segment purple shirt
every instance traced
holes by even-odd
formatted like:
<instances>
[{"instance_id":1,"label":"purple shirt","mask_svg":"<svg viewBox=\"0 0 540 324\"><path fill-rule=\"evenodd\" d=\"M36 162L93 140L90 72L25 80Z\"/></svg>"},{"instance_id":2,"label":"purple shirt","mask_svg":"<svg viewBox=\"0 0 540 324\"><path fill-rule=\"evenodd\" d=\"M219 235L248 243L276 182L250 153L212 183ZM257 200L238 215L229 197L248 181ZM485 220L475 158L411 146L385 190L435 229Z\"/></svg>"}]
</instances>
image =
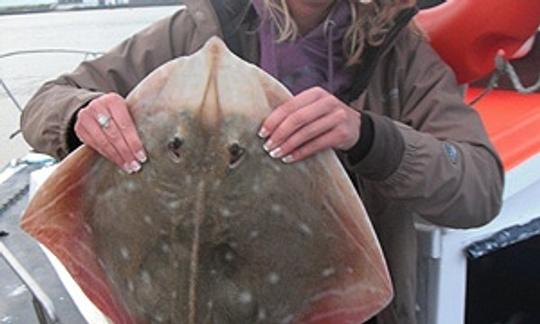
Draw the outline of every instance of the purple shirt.
<instances>
[{"instance_id":1,"label":"purple shirt","mask_svg":"<svg viewBox=\"0 0 540 324\"><path fill-rule=\"evenodd\" d=\"M294 94L314 86L320 86L336 96L350 88L353 76L351 69L345 66L346 60L343 50L343 38L351 20L348 0L337 0L327 19L308 33L300 36L295 41L287 41L280 43L275 42L276 29L271 20L265 12L265 8L261 0L253 0L254 5L262 21L258 31L260 42L260 60L259 64L261 68L279 80Z\"/></svg>"}]
</instances>

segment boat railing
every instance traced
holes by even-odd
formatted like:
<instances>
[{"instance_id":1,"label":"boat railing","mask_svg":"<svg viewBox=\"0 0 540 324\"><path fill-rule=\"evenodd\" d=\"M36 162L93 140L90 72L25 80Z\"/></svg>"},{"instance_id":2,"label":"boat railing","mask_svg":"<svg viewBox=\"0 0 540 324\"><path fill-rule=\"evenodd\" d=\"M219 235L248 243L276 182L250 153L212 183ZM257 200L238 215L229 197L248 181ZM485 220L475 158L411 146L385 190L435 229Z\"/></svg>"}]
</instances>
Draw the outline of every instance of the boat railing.
<instances>
[{"instance_id":1,"label":"boat railing","mask_svg":"<svg viewBox=\"0 0 540 324\"><path fill-rule=\"evenodd\" d=\"M0 230L0 256L26 287L32 296L32 303L37 319L40 324L59 324L60 320L51 299L27 270L23 266L3 241L7 237L8 233ZM43 49L21 50L0 54L0 61L9 57L28 55L45 54L62 54L81 55L83 61L100 56L102 52L84 50L70 49L52 49ZM0 75L0 87L12 103L14 109L17 109L19 114L23 111L23 107L5 80ZM7 197L7 202L0 204L0 212L7 208L16 201L21 198L17 193L14 197ZM20 133L20 129L9 136L11 140ZM27 185L22 192L27 192Z\"/></svg>"},{"instance_id":2,"label":"boat railing","mask_svg":"<svg viewBox=\"0 0 540 324\"><path fill-rule=\"evenodd\" d=\"M82 55L82 61L95 58L103 54L103 52L88 50L73 49L57 48L45 48L41 49L18 50L0 54L0 61L7 58L12 57L28 55L45 54L59 54ZM13 108L17 109L20 114L23 110L23 107L10 88L5 80L0 76L0 87L7 96L12 103L13 104ZM18 129L8 137L12 139L19 134L22 130Z\"/></svg>"}]
</instances>

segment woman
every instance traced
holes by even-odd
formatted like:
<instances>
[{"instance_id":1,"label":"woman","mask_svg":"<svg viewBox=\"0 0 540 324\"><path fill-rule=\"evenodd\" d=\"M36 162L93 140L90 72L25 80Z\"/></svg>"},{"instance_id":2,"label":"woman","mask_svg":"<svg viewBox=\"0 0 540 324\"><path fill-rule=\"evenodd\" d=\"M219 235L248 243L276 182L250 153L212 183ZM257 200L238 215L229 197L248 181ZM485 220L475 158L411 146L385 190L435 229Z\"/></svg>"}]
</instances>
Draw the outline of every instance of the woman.
<instances>
[{"instance_id":1,"label":"woman","mask_svg":"<svg viewBox=\"0 0 540 324\"><path fill-rule=\"evenodd\" d=\"M81 64L74 72L45 84L28 104L22 117L24 137L37 150L61 158L84 142L130 173L139 171L147 158L123 99L134 86L156 67L175 57L193 53L212 35L222 35L230 47L240 56L259 65L287 85L296 96L273 111L262 124L259 135L265 139L264 147L272 157L289 164L304 159L319 151L331 148L337 151L356 185L369 212L386 256L395 287L395 298L391 305L377 317L378 323L415 323L416 245L413 216L418 215L439 225L463 228L485 224L497 214L501 203L502 169L496 153L488 140L477 113L463 103L453 75L410 23L415 12L413 0L253 0L252 4L246 0L185 0L186 8L135 35L99 59Z\"/></svg>"}]
</instances>

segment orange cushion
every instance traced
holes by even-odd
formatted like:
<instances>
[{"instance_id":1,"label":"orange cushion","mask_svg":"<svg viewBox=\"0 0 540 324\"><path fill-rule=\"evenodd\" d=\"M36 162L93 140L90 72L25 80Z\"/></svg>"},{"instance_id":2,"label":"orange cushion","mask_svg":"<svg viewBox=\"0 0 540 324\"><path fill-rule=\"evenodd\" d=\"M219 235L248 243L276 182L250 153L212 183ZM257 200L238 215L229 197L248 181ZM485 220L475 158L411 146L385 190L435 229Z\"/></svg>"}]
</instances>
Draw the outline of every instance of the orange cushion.
<instances>
[{"instance_id":1,"label":"orange cushion","mask_svg":"<svg viewBox=\"0 0 540 324\"><path fill-rule=\"evenodd\" d=\"M540 152L540 93L525 95L513 91L495 90L480 100L475 106L481 116L490 137L501 157L506 171L511 169ZM468 102L478 95L482 89L470 88L466 96L466 101Z\"/></svg>"}]
</instances>

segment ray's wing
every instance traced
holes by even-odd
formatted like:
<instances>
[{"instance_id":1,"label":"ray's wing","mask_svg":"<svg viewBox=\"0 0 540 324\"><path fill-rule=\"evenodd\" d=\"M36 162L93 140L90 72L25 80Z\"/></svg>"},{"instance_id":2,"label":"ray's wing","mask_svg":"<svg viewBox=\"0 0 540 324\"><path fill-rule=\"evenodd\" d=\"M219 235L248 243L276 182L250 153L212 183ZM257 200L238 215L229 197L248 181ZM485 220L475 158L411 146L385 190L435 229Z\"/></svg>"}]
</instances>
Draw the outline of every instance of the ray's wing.
<instances>
[{"instance_id":1,"label":"ray's wing","mask_svg":"<svg viewBox=\"0 0 540 324\"><path fill-rule=\"evenodd\" d=\"M321 188L320 194L326 197L330 203L328 207L335 220L341 224L345 234L370 257L370 261L374 269L374 274L377 280L382 286L380 300L381 305L387 304L393 296L391 281L383 254L364 206L341 163L333 152L328 151L318 155L309 162L317 175L315 187ZM291 95L283 85L268 74L259 71L259 78L267 96L267 100L273 109L290 99ZM335 190L322 190L330 187Z\"/></svg>"},{"instance_id":2,"label":"ray's wing","mask_svg":"<svg viewBox=\"0 0 540 324\"><path fill-rule=\"evenodd\" d=\"M67 158L60 165L40 188L26 210L21 223L22 228L52 251L61 261L80 286L87 296L115 323L129 323L133 321L113 293L109 282L99 263L95 253L92 229L86 222L84 195L85 185L91 178L93 174L91 170L99 157L95 152L87 147L81 147Z\"/></svg>"},{"instance_id":3,"label":"ray's wing","mask_svg":"<svg viewBox=\"0 0 540 324\"><path fill-rule=\"evenodd\" d=\"M260 148L253 147L248 149L252 155L242 167L242 173L224 180L222 192L211 199L216 201L214 209L234 210L229 229L236 241L230 242L230 246L239 246L236 252L247 261L246 269L235 283L242 287L250 287L260 307L267 314L278 313L284 308L293 313L291 323L358 323L369 319L388 304L393 294L390 278L382 252L362 203L341 164L333 152L327 151L305 161L291 165L284 165L268 157ZM290 94L279 82L255 67L270 107L274 108L291 98ZM286 314L280 314L280 320L287 321ZM248 283L242 277L251 277L252 281ZM219 214L221 210L216 210L208 214ZM279 283L271 282L279 277Z\"/></svg>"},{"instance_id":4,"label":"ray's wing","mask_svg":"<svg viewBox=\"0 0 540 324\"><path fill-rule=\"evenodd\" d=\"M92 217L95 211L99 212L101 206L95 206L96 201L100 202L92 184L96 177L108 178L107 172L118 172L117 168L108 163L89 147L83 145L61 162L57 168L35 194L21 220L21 227L55 254L91 301L114 323L133 323L137 321L128 310L121 297L115 291L114 285L104 271L104 266L99 260ZM133 103L143 106L152 105L161 92L155 90L160 89L169 79L173 67L177 68L186 62L183 57L163 65L157 69L135 88L128 104L133 111Z\"/></svg>"}]
</instances>

